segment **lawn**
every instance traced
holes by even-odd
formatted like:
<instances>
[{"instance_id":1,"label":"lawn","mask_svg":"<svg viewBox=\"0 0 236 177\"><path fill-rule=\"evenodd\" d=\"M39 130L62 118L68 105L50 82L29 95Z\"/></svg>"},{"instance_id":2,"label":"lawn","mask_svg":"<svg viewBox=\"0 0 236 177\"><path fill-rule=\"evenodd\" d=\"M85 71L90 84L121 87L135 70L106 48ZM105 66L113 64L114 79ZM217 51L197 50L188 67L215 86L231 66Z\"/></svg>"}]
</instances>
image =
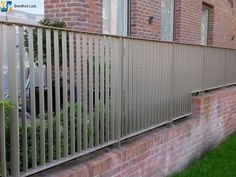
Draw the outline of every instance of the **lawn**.
<instances>
[{"instance_id":1,"label":"lawn","mask_svg":"<svg viewBox=\"0 0 236 177\"><path fill-rule=\"evenodd\" d=\"M235 133L227 140L220 145L220 146L213 150L205 154L201 159L196 161L189 167L183 171L179 173L173 175L170 177L236 177L236 133Z\"/></svg>"}]
</instances>

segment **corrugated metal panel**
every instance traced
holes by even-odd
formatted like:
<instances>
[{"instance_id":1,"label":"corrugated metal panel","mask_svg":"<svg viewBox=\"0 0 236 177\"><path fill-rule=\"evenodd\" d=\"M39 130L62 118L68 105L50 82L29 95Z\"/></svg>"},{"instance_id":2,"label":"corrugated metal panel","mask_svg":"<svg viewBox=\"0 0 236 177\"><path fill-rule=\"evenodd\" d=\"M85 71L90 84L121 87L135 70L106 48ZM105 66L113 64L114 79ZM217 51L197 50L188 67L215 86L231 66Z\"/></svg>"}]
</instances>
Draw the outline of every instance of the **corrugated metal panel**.
<instances>
[{"instance_id":1,"label":"corrugated metal panel","mask_svg":"<svg viewBox=\"0 0 236 177\"><path fill-rule=\"evenodd\" d=\"M191 95L192 91L198 91L202 90L203 69L204 51L204 47L195 46L181 45L175 45L174 50L175 50L174 55L174 90L173 89L174 93L173 104L174 118L177 118L185 115L191 112Z\"/></svg>"},{"instance_id":2,"label":"corrugated metal panel","mask_svg":"<svg viewBox=\"0 0 236 177\"><path fill-rule=\"evenodd\" d=\"M205 90L213 88L222 86L224 85L225 73L226 55L226 49L212 48L206 48L205 60L204 73L204 88Z\"/></svg>"},{"instance_id":3,"label":"corrugated metal panel","mask_svg":"<svg viewBox=\"0 0 236 177\"><path fill-rule=\"evenodd\" d=\"M236 51L234 50L228 50L228 55L226 65L227 65L226 70L226 84L236 84Z\"/></svg>"},{"instance_id":4,"label":"corrugated metal panel","mask_svg":"<svg viewBox=\"0 0 236 177\"><path fill-rule=\"evenodd\" d=\"M170 97L171 87L171 60L172 58L171 53L172 45L167 43L163 44L162 43L146 42L135 40L128 40L125 44L125 54L124 59L123 78L125 79L124 84L124 110L125 115L123 118L123 127L124 136L144 129L154 125L170 119L171 115L170 106L171 108L172 98Z\"/></svg>"}]
</instances>

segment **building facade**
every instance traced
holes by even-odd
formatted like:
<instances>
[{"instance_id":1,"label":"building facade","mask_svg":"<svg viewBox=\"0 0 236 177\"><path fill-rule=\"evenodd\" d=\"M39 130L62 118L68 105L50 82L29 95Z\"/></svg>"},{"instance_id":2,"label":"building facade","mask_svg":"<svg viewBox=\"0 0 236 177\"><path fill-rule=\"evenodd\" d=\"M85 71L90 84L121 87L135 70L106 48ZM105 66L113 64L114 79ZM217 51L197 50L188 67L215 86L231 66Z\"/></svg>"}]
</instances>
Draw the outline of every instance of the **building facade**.
<instances>
[{"instance_id":1,"label":"building facade","mask_svg":"<svg viewBox=\"0 0 236 177\"><path fill-rule=\"evenodd\" d=\"M175 41L183 43L198 44L220 47L236 48L236 0L151 0L71 0L45 0L45 18L62 20L67 23L67 27L83 31L112 34L159 40L170 41Z\"/></svg>"}]
</instances>

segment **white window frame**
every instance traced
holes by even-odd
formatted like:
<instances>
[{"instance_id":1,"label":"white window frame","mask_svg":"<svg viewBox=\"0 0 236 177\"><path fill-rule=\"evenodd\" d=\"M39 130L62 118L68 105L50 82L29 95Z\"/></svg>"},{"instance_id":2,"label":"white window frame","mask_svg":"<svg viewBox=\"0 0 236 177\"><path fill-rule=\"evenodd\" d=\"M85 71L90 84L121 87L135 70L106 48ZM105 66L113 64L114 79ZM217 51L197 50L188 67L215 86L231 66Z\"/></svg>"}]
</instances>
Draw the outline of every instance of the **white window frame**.
<instances>
[{"instance_id":1,"label":"white window frame","mask_svg":"<svg viewBox=\"0 0 236 177\"><path fill-rule=\"evenodd\" d=\"M160 36L161 40L166 41L173 41L174 39L175 17L175 0L161 0L161 23ZM166 11L167 9L166 5L170 5L168 11Z\"/></svg>"},{"instance_id":2,"label":"white window frame","mask_svg":"<svg viewBox=\"0 0 236 177\"><path fill-rule=\"evenodd\" d=\"M103 33L108 34L116 35L120 35L127 36L128 34L128 0L103 0Z\"/></svg>"},{"instance_id":3,"label":"white window frame","mask_svg":"<svg viewBox=\"0 0 236 177\"><path fill-rule=\"evenodd\" d=\"M202 8L201 26L201 43L199 44L203 45L207 45L208 43L208 37L209 21L209 12L210 8L207 6L203 5Z\"/></svg>"}]
</instances>

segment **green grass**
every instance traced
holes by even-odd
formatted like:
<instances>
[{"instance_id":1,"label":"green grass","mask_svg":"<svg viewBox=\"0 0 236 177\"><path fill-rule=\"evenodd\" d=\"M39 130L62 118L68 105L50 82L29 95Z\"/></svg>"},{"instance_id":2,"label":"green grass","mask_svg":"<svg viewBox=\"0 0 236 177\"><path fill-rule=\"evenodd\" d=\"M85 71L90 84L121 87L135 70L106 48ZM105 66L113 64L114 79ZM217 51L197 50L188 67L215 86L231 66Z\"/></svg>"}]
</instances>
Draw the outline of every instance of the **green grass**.
<instances>
[{"instance_id":1,"label":"green grass","mask_svg":"<svg viewBox=\"0 0 236 177\"><path fill-rule=\"evenodd\" d=\"M236 133L235 133L227 140L215 149L205 154L200 160L194 161L190 167L179 173L173 175L170 177L236 177Z\"/></svg>"}]
</instances>

